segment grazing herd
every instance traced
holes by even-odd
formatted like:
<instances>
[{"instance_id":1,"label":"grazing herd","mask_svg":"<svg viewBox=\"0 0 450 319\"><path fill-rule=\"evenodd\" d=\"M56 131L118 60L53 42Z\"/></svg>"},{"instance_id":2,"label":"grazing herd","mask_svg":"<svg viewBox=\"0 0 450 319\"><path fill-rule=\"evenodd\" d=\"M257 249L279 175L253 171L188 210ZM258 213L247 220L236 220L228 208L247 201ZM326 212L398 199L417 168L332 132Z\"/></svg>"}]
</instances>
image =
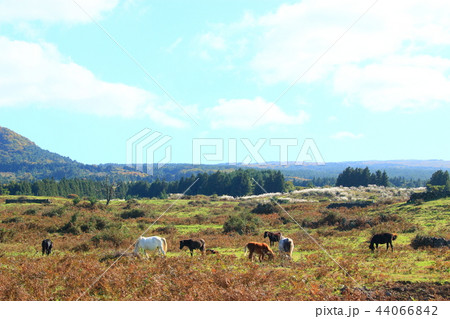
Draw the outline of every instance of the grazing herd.
<instances>
[{"instance_id":1,"label":"grazing herd","mask_svg":"<svg viewBox=\"0 0 450 319\"><path fill-rule=\"evenodd\" d=\"M146 237L141 236L136 242L133 254L138 255L140 250L143 250L148 257L147 250L157 250L163 256L165 256L167 252L167 244L166 239L158 236ZM270 246L277 242L281 259L287 258L292 259L294 244L292 239L285 237L279 232L272 232L266 231L264 234L264 238L268 237ZM274 253L267 243L249 242L244 248L244 253L249 252L249 259L253 261L253 254L257 255L260 262L264 261L265 255L270 260L274 259ZM204 239L188 239L180 241L180 250L186 247L189 249L192 257L195 249L197 249L203 254L214 254L218 256L219 252L212 249L206 249ZM387 251L390 247L393 252L393 246L392 241L396 240L398 234L392 233L382 233L380 234L375 234L371 239L369 249L373 251L377 248L379 244L386 244ZM53 245L52 241L49 239L42 240L42 255L50 255Z\"/></svg>"}]
</instances>

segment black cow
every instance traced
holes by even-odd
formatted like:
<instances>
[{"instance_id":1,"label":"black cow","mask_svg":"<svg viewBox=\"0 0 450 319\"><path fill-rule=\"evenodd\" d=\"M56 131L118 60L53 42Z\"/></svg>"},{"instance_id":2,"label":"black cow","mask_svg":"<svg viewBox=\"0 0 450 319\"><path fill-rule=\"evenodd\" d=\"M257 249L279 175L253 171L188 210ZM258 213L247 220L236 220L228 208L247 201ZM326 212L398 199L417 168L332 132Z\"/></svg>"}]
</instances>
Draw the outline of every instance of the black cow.
<instances>
[{"instance_id":1,"label":"black cow","mask_svg":"<svg viewBox=\"0 0 450 319\"><path fill-rule=\"evenodd\" d=\"M53 244L51 240L50 239L46 239L42 241L42 255L48 255L50 254L53 247Z\"/></svg>"},{"instance_id":2,"label":"black cow","mask_svg":"<svg viewBox=\"0 0 450 319\"><path fill-rule=\"evenodd\" d=\"M193 256L193 250L196 249L200 250L202 253L203 255L205 251L205 241L202 239L196 240L190 239L186 239L188 240L181 240L180 243L180 249L181 249L186 246L187 247L188 247L191 253L191 256Z\"/></svg>"},{"instance_id":3,"label":"black cow","mask_svg":"<svg viewBox=\"0 0 450 319\"><path fill-rule=\"evenodd\" d=\"M390 245L393 252L393 248L392 241L397 239L397 234L385 233L381 233L383 234L375 234L372 238L369 247L373 252L375 249L375 244L377 249L379 244L386 244L387 250L389 249L389 245Z\"/></svg>"}]
</instances>

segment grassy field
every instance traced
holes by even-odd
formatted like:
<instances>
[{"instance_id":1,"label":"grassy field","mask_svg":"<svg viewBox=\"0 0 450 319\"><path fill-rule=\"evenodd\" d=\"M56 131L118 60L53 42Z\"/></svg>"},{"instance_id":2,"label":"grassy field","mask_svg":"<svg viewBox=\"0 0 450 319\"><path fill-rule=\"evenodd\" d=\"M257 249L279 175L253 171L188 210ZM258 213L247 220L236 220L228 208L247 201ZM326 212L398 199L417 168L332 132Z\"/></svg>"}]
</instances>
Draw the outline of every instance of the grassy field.
<instances>
[{"instance_id":1,"label":"grassy field","mask_svg":"<svg viewBox=\"0 0 450 319\"><path fill-rule=\"evenodd\" d=\"M92 207L85 200L74 206L71 199L51 198L52 204L5 204L6 195L0 198L0 300L77 300L83 300L449 300L450 289L449 278L450 255L448 248L422 248L415 250L409 244L418 233L449 238L450 198L418 205L406 204L402 198L383 199L376 193L370 196L379 203L365 208L326 210L329 200L324 194L308 195L307 202L292 201L281 206L320 243L345 272L318 246L305 233L285 212L258 216L262 223L254 234L223 233L223 223L231 216L250 211L261 198L242 200L221 200L216 197L199 196L180 199L126 201L114 201L107 207L101 202ZM250 262L243 252L243 248L248 241L268 242L261 235L266 230L280 230L295 241L293 261L280 260L277 255L274 261ZM145 236L157 235L167 238L168 252L166 259L152 254L149 258L137 258L127 253L118 261L87 291L91 284L171 205L171 209L154 224ZM399 235L394 244L394 252L386 251L385 245L373 254L368 248L368 241L372 234L384 231L395 232ZM196 250L193 258L186 250L179 251L179 239L204 238L207 247L219 251L220 255L201 256ZM54 252L49 256L41 257L40 242L49 237L54 243ZM133 211L144 212L144 217L124 219L121 213ZM295 199L301 198L301 194L296 194Z\"/></svg>"}]
</instances>

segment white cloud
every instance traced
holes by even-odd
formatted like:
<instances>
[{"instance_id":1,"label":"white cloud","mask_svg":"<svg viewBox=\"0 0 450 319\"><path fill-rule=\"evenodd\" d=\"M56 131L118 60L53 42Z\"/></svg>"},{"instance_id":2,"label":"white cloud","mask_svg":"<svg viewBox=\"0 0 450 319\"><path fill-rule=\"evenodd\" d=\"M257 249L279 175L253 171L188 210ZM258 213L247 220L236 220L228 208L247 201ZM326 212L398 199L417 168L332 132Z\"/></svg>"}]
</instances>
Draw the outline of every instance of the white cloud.
<instances>
[{"instance_id":1,"label":"white cloud","mask_svg":"<svg viewBox=\"0 0 450 319\"><path fill-rule=\"evenodd\" d=\"M79 23L89 22L90 18L78 7L76 3L94 18L98 19L106 12L110 11L118 5L119 0L75 0L76 2L69 0L0 0L0 22L33 21L42 21L54 23L56 22Z\"/></svg>"},{"instance_id":2,"label":"white cloud","mask_svg":"<svg viewBox=\"0 0 450 319\"><path fill-rule=\"evenodd\" d=\"M46 43L33 43L21 41L13 41L0 36L0 97L0 107L13 107L34 106L55 108L104 116L118 116L131 117L146 114L155 121L164 125L179 127L185 126L184 122L168 114L175 113L172 109L160 104L157 96L148 91L119 83L111 83L100 80L89 70L63 57L54 45Z\"/></svg>"},{"instance_id":3,"label":"white cloud","mask_svg":"<svg viewBox=\"0 0 450 319\"><path fill-rule=\"evenodd\" d=\"M223 99L219 100L218 105L206 110L206 115L210 121L212 129L221 128L251 129L255 121L261 116L261 118L254 126L275 125L301 125L310 118L307 113L303 111L298 112L294 117L283 112L278 106L266 101L259 97L252 100L248 99L233 99L229 100Z\"/></svg>"},{"instance_id":4,"label":"white cloud","mask_svg":"<svg viewBox=\"0 0 450 319\"><path fill-rule=\"evenodd\" d=\"M341 131L336 133L331 136L332 139L336 139L340 140L345 139L359 139L364 137L364 135L362 134L356 134L349 132L345 131Z\"/></svg>"},{"instance_id":5,"label":"white cloud","mask_svg":"<svg viewBox=\"0 0 450 319\"><path fill-rule=\"evenodd\" d=\"M401 56L384 59L377 63L373 63L366 66L349 65L341 67L336 74L334 80L335 91L344 95L348 104L360 104L374 111L388 111L395 108L408 109L431 108L450 102L450 80L447 74L450 69L450 60L428 56L407 57Z\"/></svg>"},{"instance_id":6,"label":"white cloud","mask_svg":"<svg viewBox=\"0 0 450 319\"><path fill-rule=\"evenodd\" d=\"M226 46L224 38L210 32L202 35L201 36L199 40L200 44L206 45L206 46L215 50L222 50L226 49Z\"/></svg>"},{"instance_id":7,"label":"white cloud","mask_svg":"<svg viewBox=\"0 0 450 319\"><path fill-rule=\"evenodd\" d=\"M395 108L410 109L427 108L431 105L441 105L448 102L448 94L441 90L448 90L450 74L449 70L450 22L448 15L450 8L450 1L438 0L425 3L419 0L398 0L396 1L378 1L364 17L355 25L300 79L299 83L321 82L333 85L334 91L342 95L345 103L361 105L371 110L386 111ZM373 4L373 0L304 0L293 4L283 4L275 11L258 17L247 13L242 20L235 23L215 25L210 32L224 39L228 49L225 54L232 58L234 49L245 33L246 45L246 62L255 74L255 78L269 85L279 83L290 83L300 77L348 28L365 11Z\"/></svg>"}]
</instances>

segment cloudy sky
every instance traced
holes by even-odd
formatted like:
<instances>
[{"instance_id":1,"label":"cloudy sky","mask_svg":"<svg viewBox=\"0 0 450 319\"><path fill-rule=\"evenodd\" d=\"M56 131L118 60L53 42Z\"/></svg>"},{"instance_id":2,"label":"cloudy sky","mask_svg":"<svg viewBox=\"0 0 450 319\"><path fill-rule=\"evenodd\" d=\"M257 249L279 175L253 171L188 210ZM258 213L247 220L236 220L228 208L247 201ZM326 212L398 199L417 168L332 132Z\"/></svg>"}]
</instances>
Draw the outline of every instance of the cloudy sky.
<instances>
[{"instance_id":1,"label":"cloudy sky","mask_svg":"<svg viewBox=\"0 0 450 319\"><path fill-rule=\"evenodd\" d=\"M224 139L224 163L230 147L237 146L236 157L238 162L243 161L247 154L245 143L261 146L259 150L266 161L278 161L281 148L270 140L283 138L299 141L289 147L288 160L295 160L305 139L312 138L325 161L408 159L450 159L448 120L450 116L450 4L446 1L327 0L281 1L265 0L223 1L63 0L0 0L0 124L28 137L42 147L85 163L126 162L126 141L145 127L171 137L172 162L192 162L192 139Z\"/></svg>"}]
</instances>

